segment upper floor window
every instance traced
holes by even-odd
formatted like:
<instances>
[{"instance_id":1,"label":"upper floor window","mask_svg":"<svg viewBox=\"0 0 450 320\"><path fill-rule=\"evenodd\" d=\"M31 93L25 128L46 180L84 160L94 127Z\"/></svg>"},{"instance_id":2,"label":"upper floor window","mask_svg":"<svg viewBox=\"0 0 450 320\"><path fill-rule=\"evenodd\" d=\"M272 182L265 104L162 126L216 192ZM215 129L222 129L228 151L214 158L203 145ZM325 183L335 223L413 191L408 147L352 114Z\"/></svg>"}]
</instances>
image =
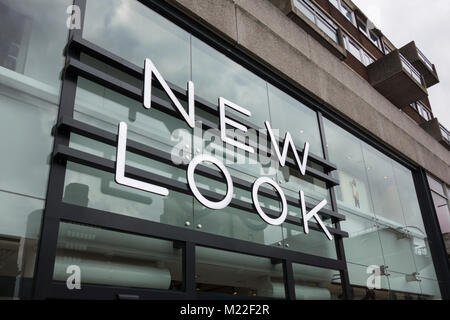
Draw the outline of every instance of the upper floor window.
<instances>
[{"instance_id":1,"label":"upper floor window","mask_svg":"<svg viewBox=\"0 0 450 320\"><path fill-rule=\"evenodd\" d=\"M450 131L445 128L444 126L440 125L440 128L442 136L449 144L450 142Z\"/></svg>"},{"instance_id":2,"label":"upper floor window","mask_svg":"<svg viewBox=\"0 0 450 320\"><path fill-rule=\"evenodd\" d=\"M416 110L425 120L430 121L432 118L432 116L431 112L420 102L419 101L412 103L410 106Z\"/></svg>"},{"instance_id":3,"label":"upper floor window","mask_svg":"<svg viewBox=\"0 0 450 320\"><path fill-rule=\"evenodd\" d=\"M344 3L344 1L340 0L329 0L336 8L340 10L343 15L351 22L355 25L355 18L354 13L349 6Z\"/></svg>"},{"instance_id":4,"label":"upper floor window","mask_svg":"<svg viewBox=\"0 0 450 320\"><path fill-rule=\"evenodd\" d=\"M294 2L296 7L306 16L312 21L323 31L336 42L338 42L337 27L324 13L309 0L295 0Z\"/></svg>"},{"instance_id":5,"label":"upper floor window","mask_svg":"<svg viewBox=\"0 0 450 320\"><path fill-rule=\"evenodd\" d=\"M384 40L383 43L384 52L386 55L393 51L393 50Z\"/></svg>"},{"instance_id":6,"label":"upper floor window","mask_svg":"<svg viewBox=\"0 0 450 320\"><path fill-rule=\"evenodd\" d=\"M368 23L359 18L357 18L357 24L358 28L374 45L381 50L382 50L381 42L379 38L373 31L369 26Z\"/></svg>"},{"instance_id":7,"label":"upper floor window","mask_svg":"<svg viewBox=\"0 0 450 320\"><path fill-rule=\"evenodd\" d=\"M350 53L354 56L362 63L366 66L367 66L374 62L374 59L363 49L353 40L347 35L345 33L343 36L345 47Z\"/></svg>"}]
</instances>

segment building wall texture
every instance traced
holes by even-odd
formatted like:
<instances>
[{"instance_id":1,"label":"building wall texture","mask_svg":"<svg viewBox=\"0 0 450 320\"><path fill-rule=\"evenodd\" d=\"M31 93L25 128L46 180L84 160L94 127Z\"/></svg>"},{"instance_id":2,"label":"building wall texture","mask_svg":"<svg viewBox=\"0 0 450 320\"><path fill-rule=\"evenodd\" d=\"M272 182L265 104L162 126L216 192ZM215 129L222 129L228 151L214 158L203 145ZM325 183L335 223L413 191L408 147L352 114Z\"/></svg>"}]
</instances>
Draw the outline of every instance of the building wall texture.
<instances>
[{"instance_id":1,"label":"building wall texture","mask_svg":"<svg viewBox=\"0 0 450 320\"><path fill-rule=\"evenodd\" d=\"M413 162L421 166L450 185L450 152L426 132L411 118L374 89L370 84L331 53L285 15L268 0L166 0L197 20L226 40L251 56L303 91L309 94L322 103L359 127L374 138L384 142Z\"/></svg>"}]
</instances>

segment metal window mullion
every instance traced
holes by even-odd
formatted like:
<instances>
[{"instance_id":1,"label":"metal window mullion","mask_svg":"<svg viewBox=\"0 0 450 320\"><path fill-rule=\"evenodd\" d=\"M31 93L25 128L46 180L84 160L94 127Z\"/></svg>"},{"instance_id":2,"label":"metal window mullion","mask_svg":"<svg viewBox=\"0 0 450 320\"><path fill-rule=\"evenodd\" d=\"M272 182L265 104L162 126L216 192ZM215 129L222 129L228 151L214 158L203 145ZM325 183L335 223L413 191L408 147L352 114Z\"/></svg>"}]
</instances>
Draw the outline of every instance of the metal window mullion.
<instances>
[{"instance_id":1,"label":"metal window mullion","mask_svg":"<svg viewBox=\"0 0 450 320\"><path fill-rule=\"evenodd\" d=\"M188 295L189 299L194 299L196 295L196 279L195 275L196 263L196 257L195 244L190 241L186 241L183 250L183 262L182 260L183 268L183 291Z\"/></svg>"},{"instance_id":2,"label":"metal window mullion","mask_svg":"<svg viewBox=\"0 0 450 320\"><path fill-rule=\"evenodd\" d=\"M349 300L353 299L353 295L349 277L346 258L345 254L345 250L343 240L341 237L336 237L335 242L337 258L344 263L344 269L339 270L341 279L341 285L343 290L343 294L345 299ZM322 113L317 111L317 116L318 120L320 137L321 139L324 157L327 160L329 160L329 154L324 125ZM338 208L336 196L334 188L329 189L332 208L333 211L338 212ZM340 224L339 220L335 222L337 230L341 230Z\"/></svg>"},{"instance_id":3,"label":"metal window mullion","mask_svg":"<svg viewBox=\"0 0 450 320\"><path fill-rule=\"evenodd\" d=\"M295 286L295 282L293 270L292 261L288 260L283 260L283 274L285 286L285 294L286 299L291 300L296 300Z\"/></svg>"},{"instance_id":4,"label":"metal window mullion","mask_svg":"<svg viewBox=\"0 0 450 320\"><path fill-rule=\"evenodd\" d=\"M446 300L450 300L450 262L447 256L447 252L441 231L434 203L432 196L432 192L429 185L426 172L424 168L420 167L413 174L414 183L426 233L427 234L432 258L441 292L442 298Z\"/></svg>"},{"instance_id":5,"label":"metal window mullion","mask_svg":"<svg viewBox=\"0 0 450 320\"><path fill-rule=\"evenodd\" d=\"M56 253L60 218L60 213L58 209L58 205L62 200L64 185L66 162L57 160L52 154L45 207L42 221L37 256L34 273L35 276L33 290L33 297L36 299L44 299L50 296L52 286L54 265ZM77 86L77 77L64 72L60 96L60 103L58 117L65 116L73 117L73 112ZM69 31L66 49L66 63L72 58L79 58L79 51L72 49L68 45L73 37L77 36L81 37L86 6L86 0L74 0L73 5L80 7L80 15L81 29L74 29ZM56 130L56 126L53 132L54 136L54 140L53 151L60 145L69 146L70 133Z\"/></svg>"}]
</instances>

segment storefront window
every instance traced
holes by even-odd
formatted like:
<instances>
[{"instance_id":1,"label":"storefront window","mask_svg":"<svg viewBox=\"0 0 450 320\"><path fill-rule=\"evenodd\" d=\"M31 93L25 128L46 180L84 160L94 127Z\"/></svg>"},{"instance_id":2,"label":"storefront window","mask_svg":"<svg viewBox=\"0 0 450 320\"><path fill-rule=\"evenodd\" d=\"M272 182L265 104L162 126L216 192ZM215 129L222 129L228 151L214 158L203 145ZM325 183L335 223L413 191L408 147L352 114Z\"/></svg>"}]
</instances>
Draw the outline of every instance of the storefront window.
<instances>
[{"instance_id":1,"label":"storefront window","mask_svg":"<svg viewBox=\"0 0 450 320\"><path fill-rule=\"evenodd\" d=\"M293 263L293 269L295 285L295 294L297 300L339 300L343 299L342 292L341 280L339 271L320 268L297 264Z\"/></svg>"},{"instance_id":2,"label":"storefront window","mask_svg":"<svg viewBox=\"0 0 450 320\"><path fill-rule=\"evenodd\" d=\"M142 219L180 226L185 226L186 221L192 221L192 196L185 195L174 191L170 192L167 197L163 197L139 190L132 189L115 183L113 174L79 164L68 162L66 172L63 201L71 204L115 213Z\"/></svg>"},{"instance_id":3,"label":"storefront window","mask_svg":"<svg viewBox=\"0 0 450 320\"><path fill-rule=\"evenodd\" d=\"M66 223L62 223L59 230L53 280L66 282L69 275L67 271L69 267L74 265L79 267L81 289L84 285L91 284L171 290L182 290L182 249L175 247L172 242L117 232L91 227Z\"/></svg>"},{"instance_id":4,"label":"storefront window","mask_svg":"<svg viewBox=\"0 0 450 320\"><path fill-rule=\"evenodd\" d=\"M204 292L253 297L261 297L285 299L285 288L283 280L283 269L281 263L272 263L271 259L224 251L201 247L196 247L196 274L197 292Z\"/></svg>"},{"instance_id":5,"label":"storefront window","mask_svg":"<svg viewBox=\"0 0 450 320\"><path fill-rule=\"evenodd\" d=\"M196 38L192 38L192 79L196 86L196 94L214 105L217 105L218 97L223 97L232 102L246 109L251 112L251 117L247 117L233 110L229 110L230 114L234 114L251 122L259 128L264 128L264 121L269 120L269 110L267 94L267 83L240 65Z\"/></svg>"},{"instance_id":6,"label":"storefront window","mask_svg":"<svg viewBox=\"0 0 450 320\"><path fill-rule=\"evenodd\" d=\"M2 298L21 297L25 294L22 290L24 282L33 277L43 210L45 201L53 140L51 131L57 119L60 84L60 74L64 64L63 50L67 42L68 32L66 25L66 9L73 2L69 0L54 1L50 0L35 1L19 0L0 0L0 78L0 154L0 253L0 276L2 280L0 294Z\"/></svg>"},{"instance_id":7,"label":"storefront window","mask_svg":"<svg viewBox=\"0 0 450 320\"><path fill-rule=\"evenodd\" d=\"M118 124L122 121L128 123L128 138L135 141L160 149L169 153L178 150L177 155L181 152L186 155L192 154L192 132L188 125L182 120L175 117L169 116L165 113L154 108L148 110L142 107L142 103L127 97L104 87L93 82L80 77L78 80L78 85L76 93L74 119L84 122L91 125L113 133L117 133ZM160 91L155 90L155 94L167 99Z\"/></svg>"},{"instance_id":8,"label":"storefront window","mask_svg":"<svg viewBox=\"0 0 450 320\"><path fill-rule=\"evenodd\" d=\"M347 219L342 224L343 229L349 232L349 237L344 240L347 261L359 267L355 275L350 274L351 284L360 287L363 279L368 279L371 273L363 273L364 269L377 269L386 279L387 286L392 298L397 297L399 292L405 293L404 298L411 294L415 297L437 298L421 291L420 281L436 281L436 276L423 223L411 172L399 164L329 121L324 120L330 160L338 166L337 174L340 179L340 184L336 189L339 211L345 214ZM368 292L369 296L376 292Z\"/></svg>"},{"instance_id":9,"label":"storefront window","mask_svg":"<svg viewBox=\"0 0 450 320\"><path fill-rule=\"evenodd\" d=\"M254 155L224 146L219 130L202 130L199 138L183 119L154 106L148 111L137 101L86 78L78 76L73 119L116 135L120 121L128 124L128 139L175 156L185 164L197 154L210 154L224 162L234 179L247 184L262 176L269 177L278 183L286 195L298 200L300 189L304 191L308 205L316 205L325 198L328 210L336 210L347 217L339 226L350 234L344 242L350 280L356 298L441 298L411 171L326 119L324 123L329 159L339 169L331 174L341 182L335 189L337 204L335 209L326 179L310 172L303 176L296 168L286 166L280 169L278 159L269 153L270 143L260 140L257 132L244 138L252 147L261 142L263 147ZM0 262L0 277L6 277L15 289L4 296L19 296L21 278L33 278L41 223L45 202L53 142L52 130L57 120L61 72L64 60L63 49L67 43L66 10L73 2L42 0L38 5L22 1L0 0L0 25L4 31L0 37L0 134L8 139L1 140L0 218L0 251L5 258ZM280 90L230 58L151 10L139 1L108 0L87 0L83 38L133 64L143 67L145 58L151 58L165 79L185 90L187 81L191 80L195 83L196 115L210 123L219 124L219 113L204 108L201 104L218 105L218 98L222 97L250 111L251 118L230 109L227 114L237 115L256 128L265 129L265 121L269 121L278 139L290 132L298 150L309 141L311 155L308 166L327 174L317 158L323 158L326 153L322 142L317 112ZM245 241L267 246L268 252L288 253L298 263L304 255L320 263L338 259L335 240L331 241L312 223L308 235L303 231L300 203L289 203L288 214L296 219L277 226L267 224L253 209L251 191L235 184L232 204L220 211L206 208L188 192L171 191L164 197L117 184L112 173L91 167L82 161L73 158L57 165L66 166L63 195L60 201L81 208L90 208L128 217L196 230L201 238L208 234ZM53 280L66 282L68 267L74 265L81 267L82 283L88 284L173 290L183 290L182 250L172 242L71 223L60 221ZM196 246L196 291L248 297L286 298L282 259L274 259ZM293 263L296 298L301 300L316 299L343 299L340 272ZM127 151L125 165L167 178L177 183L187 184L186 167L174 162L155 160ZM116 160L116 147L84 136L71 132L69 148L112 161ZM83 53L80 61L140 89L143 80L135 78ZM197 173L195 177L198 188L223 196L226 191L224 181ZM441 225L450 227L447 196L442 189L432 188ZM263 209L278 214L281 206L280 201L260 194L258 198ZM374 269L381 270L379 286L373 290L366 287ZM336 221L320 212L323 222L330 227L337 227ZM167 94L153 87L153 96L168 102ZM236 139L243 138L242 132L237 132ZM253 244L248 248L262 248Z\"/></svg>"},{"instance_id":10,"label":"storefront window","mask_svg":"<svg viewBox=\"0 0 450 320\"><path fill-rule=\"evenodd\" d=\"M145 58L151 58L165 79L185 89L186 84L190 77L190 35L183 30L151 10L138 1L110 0L88 0L83 33L84 38L101 47L143 68Z\"/></svg>"},{"instance_id":11,"label":"storefront window","mask_svg":"<svg viewBox=\"0 0 450 320\"><path fill-rule=\"evenodd\" d=\"M450 189L446 188L446 185L430 176L428 176L428 180L432 193L433 200L438 218L441 229L442 234L446 234L450 233L450 217L449 202L448 197L450 193ZM444 192L447 191L447 194Z\"/></svg>"},{"instance_id":12,"label":"storefront window","mask_svg":"<svg viewBox=\"0 0 450 320\"><path fill-rule=\"evenodd\" d=\"M308 234L305 233L302 226L287 223L283 223L283 235L285 248L291 250L317 256L333 259L337 259L335 244L335 242L328 239L322 231L310 229Z\"/></svg>"}]
</instances>

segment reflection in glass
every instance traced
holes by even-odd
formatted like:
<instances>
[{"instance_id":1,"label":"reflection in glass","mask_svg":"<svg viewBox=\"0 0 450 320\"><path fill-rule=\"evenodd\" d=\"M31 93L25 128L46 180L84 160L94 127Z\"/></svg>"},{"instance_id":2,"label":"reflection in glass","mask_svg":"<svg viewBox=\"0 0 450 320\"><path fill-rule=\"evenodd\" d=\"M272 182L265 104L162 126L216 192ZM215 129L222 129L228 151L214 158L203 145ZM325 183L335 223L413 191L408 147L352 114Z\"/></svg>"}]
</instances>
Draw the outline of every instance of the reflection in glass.
<instances>
[{"instance_id":1,"label":"reflection in glass","mask_svg":"<svg viewBox=\"0 0 450 320\"><path fill-rule=\"evenodd\" d=\"M293 263L293 269L295 285L296 300L337 300L343 299L340 275L339 271L297 264Z\"/></svg>"},{"instance_id":2,"label":"reflection in glass","mask_svg":"<svg viewBox=\"0 0 450 320\"><path fill-rule=\"evenodd\" d=\"M271 85L268 86L271 121L270 122L276 136L284 139L286 132L290 132L291 135L295 144L298 149L303 149L305 142L309 142L310 146L310 152L318 156L323 157L323 153L318 122L317 113L307 107L300 102L294 99L285 93Z\"/></svg>"},{"instance_id":3,"label":"reflection in glass","mask_svg":"<svg viewBox=\"0 0 450 320\"><path fill-rule=\"evenodd\" d=\"M382 253L381 245L378 231L379 227L374 221L360 217L356 215L348 214L345 221L341 222L341 228L349 233L349 238L344 238L344 242L346 257L346 261L368 266L373 265L379 265L377 266L385 265L384 259Z\"/></svg>"},{"instance_id":4,"label":"reflection in glass","mask_svg":"<svg viewBox=\"0 0 450 320\"><path fill-rule=\"evenodd\" d=\"M84 25L83 37L95 44L143 68L145 58L150 58L166 80L171 82L185 89L190 76L190 34L153 11L138 1L112 0L88 0Z\"/></svg>"},{"instance_id":5,"label":"reflection in glass","mask_svg":"<svg viewBox=\"0 0 450 320\"><path fill-rule=\"evenodd\" d=\"M131 140L152 146L167 152L174 152L174 149L179 150L176 154L190 155L192 146L192 131L185 121L175 117L166 115L167 113L159 111L154 108L146 110L140 102L136 101L83 78L78 78L78 86L76 94L74 119L78 120L113 133L117 133L118 122L125 121L128 125L128 136ZM160 91L154 90L155 94L165 98L164 94Z\"/></svg>"},{"instance_id":6,"label":"reflection in glass","mask_svg":"<svg viewBox=\"0 0 450 320\"><path fill-rule=\"evenodd\" d=\"M282 299L285 298L285 289L283 279L283 269L281 263L272 263L271 259L224 251L201 247L196 247L196 279L198 292L210 292L233 295L252 297L265 297Z\"/></svg>"},{"instance_id":7,"label":"reflection in glass","mask_svg":"<svg viewBox=\"0 0 450 320\"><path fill-rule=\"evenodd\" d=\"M161 196L138 190L116 184L114 180L114 175L110 173L74 163L68 161L65 180L64 202L72 204L110 212L142 219L164 223L179 226L185 226L185 221L192 221L192 197L173 191L172 190L166 198Z\"/></svg>"},{"instance_id":8,"label":"reflection in glass","mask_svg":"<svg viewBox=\"0 0 450 320\"><path fill-rule=\"evenodd\" d=\"M51 0L32 1L24 0L0 0L0 27L2 31L0 35L0 79L3 74L7 74L3 68L5 68L26 76L26 78L13 76L18 79L22 79L28 85L37 85L42 88L48 87L51 92L56 94L60 81L60 73L64 63L63 50L67 40L68 29L66 27L66 9L74 1L70 0L55 1Z\"/></svg>"},{"instance_id":9,"label":"reflection in glass","mask_svg":"<svg viewBox=\"0 0 450 320\"><path fill-rule=\"evenodd\" d=\"M53 141L51 134L52 127L56 121L57 109L51 104L35 99L20 92L0 85L0 136L0 150L2 150L0 158L0 189L38 197L44 199L46 193L49 168L49 157L51 153Z\"/></svg>"},{"instance_id":10,"label":"reflection in glass","mask_svg":"<svg viewBox=\"0 0 450 320\"><path fill-rule=\"evenodd\" d=\"M349 238L344 240L347 261L366 267L372 265L388 267L389 272L393 274L390 288L390 298L398 298L400 292L412 294L421 294L420 287L406 280L413 275L435 280L436 276L431 256L427 237L424 226L411 171L386 156L329 121L324 121L330 159L337 165L340 184L336 189L339 210L346 214L347 220L342 223L342 228L349 233ZM406 299L408 295L400 295Z\"/></svg>"},{"instance_id":11,"label":"reflection in glass","mask_svg":"<svg viewBox=\"0 0 450 320\"><path fill-rule=\"evenodd\" d=\"M268 224L254 211L247 211L234 208L230 206L221 210L213 210L205 207L196 200L194 200L194 220L196 226L201 225L201 231L252 242L268 245L277 245L282 239L282 231L280 226L273 226ZM223 181L218 181L206 178L196 174L195 177L196 184L199 188L212 191L222 196L226 193L226 185ZM278 200L268 198L259 196L259 200L262 208L270 209L277 213L280 212L280 204ZM237 199L247 203L252 203L251 192L238 188L235 185L234 190L233 199ZM206 163L207 168L213 166Z\"/></svg>"},{"instance_id":12,"label":"reflection in glass","mask_svg":"<svg viewBox=\"0 0 450 320\"><path fill-rule=\"evenodd\" d=\"M267 87L266 82L249 71L237 63L228 58L214 49L195 38L192 38L192 77L196 87L196 94L211 103L217 106L219 97L223 97L232 102L248 110L252 113L251 117L246 117L232 109L228 113L236 115L250 121L260 128L264 128L264 122L269 119L269 111L267 95Z\"/></svg>"},{"instance_id":13,"label":"reflection in glass","mask_svg":"<svg viewBox=\"0 0 450 320\"><path fill-rule=\"evenodd\" d=\"M434 192L432 192L433 201L435 206L436 211L442 233L445 234L450 232L450 213L449 209L448 200Z\"/></svg>"},{"instance_id":14,"label":"reflection in glass","mask_svg":"<svg viewBox=\"0 0 450 320\"><path fill-rule=\"evenodd\" d=\"M34 268L37 252L44 201L24 196L17 195L5 192L0 192L0 230L0 251L1 255L0 264L0 277L11 277L16 284L20 284L20 278L32 278L34 274ZM12 296L19 296L18 287Z\"/></svg>"},{"instance_id":15,"label":"reflection in glass","mask_svg":"<svg viewBox=\"0 0 450 320\"><path fill-rule=\"evenodd\" d=\"M282 225L283 229L283 235L284 243L287 249L312 255L324 257L326 258L337 259L335 243L334 240L330 241L322 230L314 230L310 228L309 234L305 234L302 226L285 223Z\"/></svg>"},{"instance_id":16,"label":"reflection in glass","mask_svg":"<svg viewBox=\"0 0 450 320\"><path fill-rule=\"evenodd\" d=\"M161 289L181 290L182 284L182 249L174 247L172 242L117 232L91 227L66 223L61 223L58 235L57 249L55 262L53 279L66 282L68 275L66 271L70 265L76 265L80 267L81 275L81 284L98 284L116 286L135 287Z\"/></svg>"}]
</instances>

